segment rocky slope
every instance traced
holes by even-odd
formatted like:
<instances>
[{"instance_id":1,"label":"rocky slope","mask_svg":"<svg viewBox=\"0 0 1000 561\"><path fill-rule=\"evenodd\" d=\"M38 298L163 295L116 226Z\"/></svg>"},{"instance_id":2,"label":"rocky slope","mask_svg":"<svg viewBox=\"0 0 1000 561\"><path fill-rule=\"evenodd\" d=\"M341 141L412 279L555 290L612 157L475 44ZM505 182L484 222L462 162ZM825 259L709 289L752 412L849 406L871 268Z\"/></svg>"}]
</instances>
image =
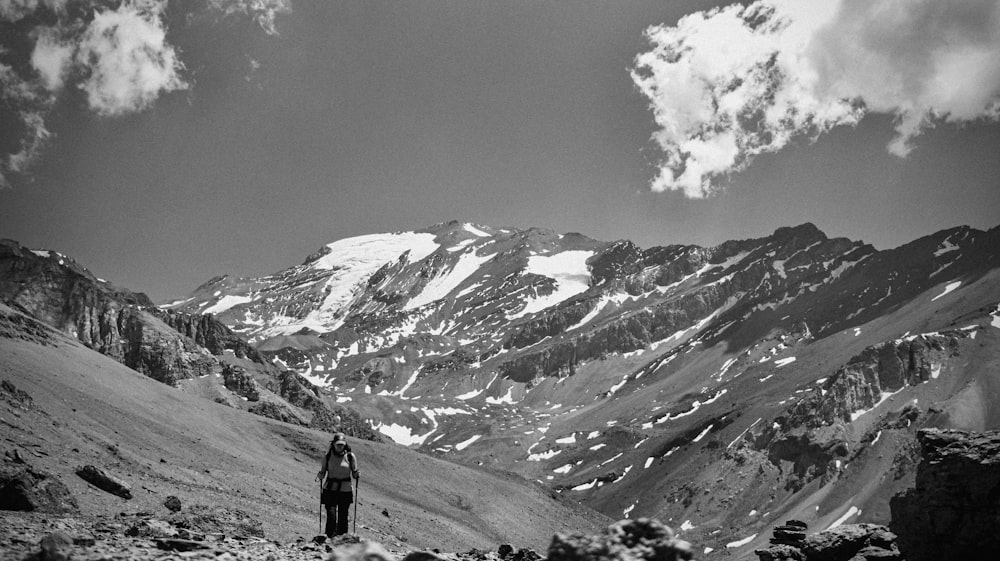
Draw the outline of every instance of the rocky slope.
<instances>
[{"instance_id":1,"label":"rocky slope","mask_svg":"<svg viewBox=\"0 0 1000 561\"><path fill-rule=\"evenodd\" d=\"M0 423L4 428L0 451L0 483L3 498L26 497L4 506L59 513L86 521L92 529L103 524L128 525L112 532L118 535L147 518L171 522L173 514L191 518L206 509L216 518L244 517L255 522L242 531L220 531L230 537L259 535L285 544L317 533L318 487L314 477L330 438L322 432L257 416L194 396L145 377L22 314L0 307L0 319L15 316L37 324L45 335L7 336L20 328L7 321L0 344ZM481 471L422 455L398 445L350 439L362 470L357 515L358 534L398 551L435 547L452 552L511 543L540 550L556 532L593 531L611 520L508 473ZM0 537L12 545L21 536L16 532ZM17 545L37 547L37 541ZM221 532L200 527L199 532Z\"/></svg>"}]
</instances>

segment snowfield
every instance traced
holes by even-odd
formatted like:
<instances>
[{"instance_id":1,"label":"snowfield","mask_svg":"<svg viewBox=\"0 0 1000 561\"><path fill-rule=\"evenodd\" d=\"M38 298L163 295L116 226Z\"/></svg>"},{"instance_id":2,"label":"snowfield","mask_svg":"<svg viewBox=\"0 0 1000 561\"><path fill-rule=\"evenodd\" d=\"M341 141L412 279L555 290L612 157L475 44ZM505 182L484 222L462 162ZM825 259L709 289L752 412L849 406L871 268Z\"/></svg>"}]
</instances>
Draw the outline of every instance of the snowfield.
<instances>
[{"instance_id":1,"label":"snowfield","mask_svg":"<svg viewBox=\"0 0 1000 561\"><path fill-rule=\"evenodd\" d=\"M523 309L516 313L509 316L511 320L549 308L589 289L590 273L585 261L594 255L594 251L566 251L553 255L534 255L529 258L524 274L536 274L554 279L556 283L554 292L546 296L539 296L528 301Z\"/></svg>"}]
</instances>

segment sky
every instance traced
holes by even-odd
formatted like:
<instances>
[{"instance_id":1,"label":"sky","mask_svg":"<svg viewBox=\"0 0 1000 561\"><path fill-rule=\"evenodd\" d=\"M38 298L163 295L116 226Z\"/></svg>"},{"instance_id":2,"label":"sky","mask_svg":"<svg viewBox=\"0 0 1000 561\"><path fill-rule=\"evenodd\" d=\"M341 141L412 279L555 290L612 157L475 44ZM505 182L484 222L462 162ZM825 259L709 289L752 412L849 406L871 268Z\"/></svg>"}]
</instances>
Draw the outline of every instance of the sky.
<instances>
[{"instance_id":1,"label":"sky","mask_svg":"<svg viewBox=\"0 0 1000 561\"><path fill-rule=\"evenodd\" d=\"M414 230L454 219L498 227L538 227L605 240L630 239L642 247L682 243L706 246L767 235L779 227L811 222L828 234L891 248L938 230L965 224L987 230L1000 222L1000 0L773 0L736 5L694 1L432 0L236 0L184 1L0 0L0 237L71 256L98 276L163 302L183 296L215 275L258 276L296 265L321 246L343 238L373 233Z\"/></svg>"}]
</instances>

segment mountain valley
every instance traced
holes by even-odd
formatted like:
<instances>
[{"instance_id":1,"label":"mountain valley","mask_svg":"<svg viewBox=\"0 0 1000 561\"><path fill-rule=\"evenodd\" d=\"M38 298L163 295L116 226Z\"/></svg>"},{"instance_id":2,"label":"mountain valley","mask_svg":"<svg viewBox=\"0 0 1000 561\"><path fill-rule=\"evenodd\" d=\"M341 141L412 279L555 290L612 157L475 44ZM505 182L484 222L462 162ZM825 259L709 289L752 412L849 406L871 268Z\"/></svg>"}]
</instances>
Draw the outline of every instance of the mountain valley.
<instances>
[{"instance_id":1,"label":"mountain valley","mask_svg":"<svg viewBox=\"0 0 1000 561\"><path fill-rule=\"evenodd\" d=\"M310 482L328 430L345 430L371 464L372 498L360 505L367 532L384 542L454 549L503 542L541 547L554 530L592 529L621 518L657 517L710 557L751 558L777 525L794 518L820 530L848 522L890 523L889 499L914 485L918 429L930 427L979 431L1000 429L1000 227L983 232L963 226L935 233L884 252L858 241L828 237L811 224L782 228L763 238L732 241L710 248L680 245L642 249L627 241L601 242L585 236L450 222L415 231L363 236L330 243L291 268L260 278L215 277L182 299L156 307L142 294L111 286L65 256L5 241L0 248L0 294L5 306L2 377L32 396L43 412L12 420L19 448L40 450L37 462L53 472L70 470L54 446L118 467L144 482L151 502L180 481L190 490L185 502L207 492L216 501L286 516L268 518L268 533L290 538L309 522ZM94 496L90 507L114 513L118 500ZM84 483L77 481L74 495L90 497ZM116 395L113 408L99 397Z\"/></svg>"}]
</instances>

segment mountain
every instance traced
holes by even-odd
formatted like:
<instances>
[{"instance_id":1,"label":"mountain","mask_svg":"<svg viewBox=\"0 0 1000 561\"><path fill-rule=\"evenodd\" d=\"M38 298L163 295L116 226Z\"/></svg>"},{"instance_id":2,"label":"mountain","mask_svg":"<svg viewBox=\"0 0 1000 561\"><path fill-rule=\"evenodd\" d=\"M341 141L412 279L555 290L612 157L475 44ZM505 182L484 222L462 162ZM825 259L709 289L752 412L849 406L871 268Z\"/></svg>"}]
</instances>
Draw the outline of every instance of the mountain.
<instances>
[{"instance_id":1,"label":"mountain","mask_svg":"<svg viewBox=\"0 0 1000 561\"><path fill-rule=\"evenodd\" d=\"M348 238L326 245L299 265L259 279L217 277L162 309L185 314L210 314L253 343L265 361L293 370L320 388L320 395L350 406L386 436L428 454L519 473L613 517L653 516L682 529L687 540L743 557L765 542L771 528L789 518L802 519L818 530L843 521L888 523L888 497L913 484L917 428L1000 429L998 360L1000 229L950 228L883 252L859 241L828 237L811 224L781 228L763 238L731 241L709 248L683 244L643 249L628 241L606 242L540 229L502 229L451 221L422 230Z\"/></svg>"}]
</instances>

